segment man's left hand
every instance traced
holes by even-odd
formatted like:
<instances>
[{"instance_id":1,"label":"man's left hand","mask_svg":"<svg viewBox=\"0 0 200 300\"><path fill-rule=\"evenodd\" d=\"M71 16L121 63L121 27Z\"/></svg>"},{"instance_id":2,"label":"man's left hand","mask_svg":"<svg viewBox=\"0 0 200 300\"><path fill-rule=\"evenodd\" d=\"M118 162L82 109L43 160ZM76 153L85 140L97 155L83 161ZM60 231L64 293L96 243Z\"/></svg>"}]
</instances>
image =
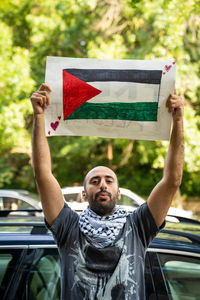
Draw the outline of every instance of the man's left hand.
<instances>
[{"instance_id":1,"label":"man's left hand","mask_svg":"<svg viewBox=\"0 0 200 300\"><path fill-rule=\"evenodd\" d=\"M183 115L183 113L184 101L182 96L177 95L176 90L175 88L173 95L171 93L167 100L166 105L167 109L168 107L168 112L170 112L172 113L173 121L178 121L182 119Z\"/></svg>"}]
</instances>

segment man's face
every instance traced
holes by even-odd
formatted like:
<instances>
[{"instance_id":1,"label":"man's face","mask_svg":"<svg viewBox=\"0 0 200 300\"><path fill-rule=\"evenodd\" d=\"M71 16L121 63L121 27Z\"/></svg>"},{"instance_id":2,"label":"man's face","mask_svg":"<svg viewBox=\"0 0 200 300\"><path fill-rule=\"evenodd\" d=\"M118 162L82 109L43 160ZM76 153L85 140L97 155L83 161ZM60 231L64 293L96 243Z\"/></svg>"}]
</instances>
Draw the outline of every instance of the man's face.
<instances>
[{"instance_id":1,"label":"man's face","mask_svg":"<svg viewBox=\"0 0 200 300\"><path fill-rule=\"evenodd\" d=\"M96 167L89 172L86 177L85 182L85 191L83 191L83 198L89 202L89 207L95 212L99 215L104 216L111 215L113 212L117 201L120 197L120 191L119 191L117 178L114 172L110 169L106 167Z\"/></svg>"}]
</instances>

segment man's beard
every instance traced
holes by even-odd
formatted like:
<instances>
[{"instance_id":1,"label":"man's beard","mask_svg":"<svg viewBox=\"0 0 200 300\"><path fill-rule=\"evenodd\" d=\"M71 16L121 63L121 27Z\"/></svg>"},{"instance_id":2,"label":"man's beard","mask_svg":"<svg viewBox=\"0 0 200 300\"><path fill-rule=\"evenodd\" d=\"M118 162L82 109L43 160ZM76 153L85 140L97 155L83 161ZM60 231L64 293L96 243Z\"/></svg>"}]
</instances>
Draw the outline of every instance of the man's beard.
<instances>
[{"instance_id":1,"label":"man's beard","mask_svg":"<svg viewBox=\"0 0 200 300\"><path fill-rule=\"evenodd\" d=\"M97 214L101 216L108 215L112 213L117 201L118 197L118 193L116 193L112 198L112 194L106 191L100 191L95 194L94 197L90 197L86 191L86 194L89 204L90 209L94 211ZM100 204L102 203L97 201L98 196L102 193L107 194L108 197L109 195L110 200L107 206L102 205ZM102 202L103 204L103 201Z\"/></svg>"}]
</instances>

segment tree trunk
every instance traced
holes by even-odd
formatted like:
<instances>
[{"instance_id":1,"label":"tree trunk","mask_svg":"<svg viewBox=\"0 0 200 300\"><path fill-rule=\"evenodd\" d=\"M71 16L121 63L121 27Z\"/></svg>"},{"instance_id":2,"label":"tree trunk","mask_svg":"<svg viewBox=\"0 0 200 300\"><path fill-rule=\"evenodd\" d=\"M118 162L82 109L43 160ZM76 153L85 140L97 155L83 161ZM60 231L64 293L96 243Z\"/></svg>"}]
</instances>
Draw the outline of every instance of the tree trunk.
<instances>
[{"instance_id":1,"label":"tree trunk","mask_svg":"<svg viewBox=\"0 0 200 300\"><path fill-rule=\"evenodd\" d=\"M112 139L108 140L107 149L107 154L108 164L109 168L112 168L113 156L113 151L112 140L110 140Z\"/></svg>"},{"instance_id":2,"label":"tree trunk","mask_svg":"<svg viewBox=\"0 0 200 300\"><path fill-rule=\"evenodd\" d=\"M122 154L122 159L119 165L119 167L122 167L127 164L128 161L131 156L133 148L134 142L134 140L131 140L127 147L124 150Z\"/></svg>"}]
</instances>

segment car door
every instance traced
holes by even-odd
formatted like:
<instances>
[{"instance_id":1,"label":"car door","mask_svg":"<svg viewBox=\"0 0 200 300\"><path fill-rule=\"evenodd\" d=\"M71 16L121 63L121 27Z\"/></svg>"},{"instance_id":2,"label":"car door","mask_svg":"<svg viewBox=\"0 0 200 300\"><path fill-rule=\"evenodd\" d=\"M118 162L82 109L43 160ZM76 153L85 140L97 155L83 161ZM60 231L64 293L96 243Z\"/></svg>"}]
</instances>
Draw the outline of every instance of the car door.
<instances>
[{"instance_id":1,"label":"car door","mask_svg":"<svg viewBox=\"0 0 200 300\"><path fill-rule=\"evenodd\" d=\"M157 298L154 282L153 276L151 263L149 254L147 251L145 258L145 288L146 300L156 300Z\"/></svg>"},{"instance_id":2,"label":"car door","mask_svg":"<svg viewBox=\"0 0 200 300\"><path fill-rule=\"evenodd\" d=\"M168 293L166 283L163 274L161 266L159 262L158 255L156 251L153 250L155 249L150 248L147 253L146 255L148 255L149 259L149 263L150 265L153 283L154 288L154 292L149 299L155 300L154 299L162 300L166 300L170 299Z\"/></svg>"},{"instance_id":3,"label":"car door","mask_svg":"<svg viewBox=\"0 0 200 300\"><path fill-rule=\"evenodd\" d=\"M25 258L24 257L23 267L21 270L20 276L21 280L15 295L15 300L60 300L60 266L59 257L56 245L33 245L29 247L29 252Z\"/></svg>"},{"instance_id":4,"label":"car door","mask_svg":"<svg viewBox=\"0 0 200 300\"><path fill-rule=\"evenodd\" d=\"M60 300L60 268L58 252L56 246L48 245L43 246L37 245L39 246L31 246L19 249L12 247L13 248L5 247L4 249L0 249L0 299L5 300Z\"/></svg>"},{"instance_id":5,"label":"car door","mask_svg":"<svg viewBox=\"0 0 200 300\"><path fill-rule=\"evenodd\" d=\"M195 300L200 299L200 255L193 253L186 253L178 251L172 253L158 253L158 257L166 284L168 293L172 300Z\"/></svg>"},{"instance_id":6,"label":"car door","mask_svg":"<svg viewBox=\"0 0 200 300\"><path fill-rule=\"evenodd\" d=\"M153 279L156 291L157 299L187 300L195 300L200 299L200 254L189 252L173 250L160 250L158 249L154 252L151 248L151 252L149 252L150 261L152 270Z\"/></svg>"},{"instance_id":7,"label":"car door","mask_svg":"<svg viewBox=\"0 0 200 300\"><path fill-rule=\"evenodd\" d=\"M26 288L25 293L22 299L37 300L60 300L60 264L58 252L56 247L49 246L49 247L38 248L35 252L35 256L30 269L26 277Z\"/></svg>"},{"instance_id":8,"label":"car door","mask_svg":"<svg viewBox=\"0 0 200 300\"><path fill-rule=\"evenodd\" d=\"M20 280L20 276L19 275L24 265L24 259L27 255L27 247L14 247L8 245L6 246L1 246L0 251L0 299L4 299L6 300L10 299L14 299Z\"/></svg>"}]
</instances>

